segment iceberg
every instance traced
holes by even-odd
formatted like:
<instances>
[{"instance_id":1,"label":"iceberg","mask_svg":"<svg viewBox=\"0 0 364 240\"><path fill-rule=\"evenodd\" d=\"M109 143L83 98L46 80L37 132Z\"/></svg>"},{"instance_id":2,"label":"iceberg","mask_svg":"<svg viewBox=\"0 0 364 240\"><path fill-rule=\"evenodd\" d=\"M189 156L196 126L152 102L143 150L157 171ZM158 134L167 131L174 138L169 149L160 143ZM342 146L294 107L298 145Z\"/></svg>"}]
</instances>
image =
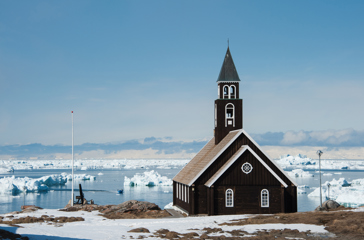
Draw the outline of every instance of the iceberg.
<instances>
[{"instance_id":1,"label":"iceberg","mask_svg":"<svg viewBox=\"0 0 364 240\"><path fill-rule=\"evenodd\" d=\"M344 178L337 179L339 180L334 179L331 181L326 181L322 186L322 196L327 199L331 199L334 200L340 204L349 207L357 207L364 206L364 179L356 179L351 182L349 182ZM320 197L320 188L316 188L316 189L307 196L311 197Z\"/></svg>"},{"instance_id":2,"label":"iceberg","mask_svg":"<svg viewBox=\"0 0 364 240\"><path fill-rule=\"evenodd\" d=\"M143 174L139 173L135 174L133 178L124 177L124 186L171 186L173 183L173 181L167 177L166 176L162 176L157 172L153 170L149 171L145 171Z\"/></svg>"},{"instance_id":3,"label":"iceberg","mask_svg":"<svg viewBox=\"0 0 364 240\"><path fill-rule=\"evenodd\" d=\"M298 186L297 189L297 194L307 194L306 188L307 189L309 189L309 186L305 185L300 185L302 186Z\"/></svg>"},{"instance_id":4,"label":"iceberg","mask_svg":"<svg viewBox=\"0 0 364 240\"><path fill-rule=\"evenodd\" d=\"M34 179L33 178L25 177L22 178L13 176L11 177L5 177L0 179L0 193L5 194L10 194L15 195L21 192L43 192L48 191L51 186L63 185L72 180L72 174L63 173L61 174L56 174L42 177ZM84 174L75 174L74 176L75 180L95 180L96 177Z\"/></svg>"},{"instance_id":5,"label":"iceberg","mask_svg":"<svg viewBox=\"0 0 364 240\"><path fill-rule=\"evenodd\" d=\"M281 159L275 160L283 169L290 168L313 169L317 170L319 167L319 159L312 160L314 159L309 158L305 155L300 154L293 156L286 154L279 157ZM333 160L321 159L321 168L324 169L350 170L364 170L364 160Z\"/></svg>"},{"instance_id":6,"label":"iceberg","mask_svg":"<svg viewBox=\"0 0 364 240\"><path fill-rule=\"evenodd\" d=\"M301 169L296 169L294 170L293 170L289 172L287 172L289 176L294 177L314 177L314 175Z\"/></svg>"}]
</instances>

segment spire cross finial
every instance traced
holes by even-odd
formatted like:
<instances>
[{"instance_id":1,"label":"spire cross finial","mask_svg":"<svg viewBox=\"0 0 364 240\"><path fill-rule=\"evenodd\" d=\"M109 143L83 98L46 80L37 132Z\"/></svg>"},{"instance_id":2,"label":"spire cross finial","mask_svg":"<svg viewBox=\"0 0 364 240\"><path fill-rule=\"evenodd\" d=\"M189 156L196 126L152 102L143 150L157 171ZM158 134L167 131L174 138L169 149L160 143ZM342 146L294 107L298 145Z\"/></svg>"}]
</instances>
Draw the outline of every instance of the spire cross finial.
<instances>
[{"instance_id":1,"label":"spire cross finial","mask_svg":"<svg viewBox=\"0 0 364 240\"><path fill-rule=\"evenodd\" d=\"M229 46L229 37L227 43L228 41L228 48Z\"/></svg>"}]
</instances>

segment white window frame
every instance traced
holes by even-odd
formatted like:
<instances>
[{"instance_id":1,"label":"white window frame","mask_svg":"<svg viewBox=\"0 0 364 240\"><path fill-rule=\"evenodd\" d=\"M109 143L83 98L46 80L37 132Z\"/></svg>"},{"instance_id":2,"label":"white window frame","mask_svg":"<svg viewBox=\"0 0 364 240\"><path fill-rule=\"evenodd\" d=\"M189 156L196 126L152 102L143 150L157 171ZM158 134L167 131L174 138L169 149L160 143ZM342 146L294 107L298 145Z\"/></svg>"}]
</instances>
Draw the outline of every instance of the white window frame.
<instances>
[{"instance_id":1,"label":"white window frame","mask_svg":"<svg viewBox=\"0 0 364 240\"><path fill-rule=\"evenodd\" d=\"M223 88L223 99L229 99L230 97L230 89L229 85L224 85ZM227 87L227 95L225 95L225 87Z\"/></svg>"},{"instance_id":2,"label":"white window frame","mask_svg":"<svg viewBox=\"0 0 364 240\"><path fill-rule=\"evenodd\" d=\"M262 209L264 207L269 207L269 191L267 189L263 189L261 192L261 205Z\"/></svg>"},{"instance_id":3,"label":"white window frame","mask_svg":"<svg viewBox=\"0 0 364 240\"><path fill-rule=\"evenodd\" d=\"M231 85L229 88L229 99L232 99L231 94L232 96L231 92L231 88L234 88L234 98L235 100L237 96L236 95L236 86L235 85Z\"/></svg>"},{"instance_id":4,"label":"white window frame","mask_svg":"<svg viewBox=\"0 0 364 240\"><path fill-rule=\"evenodd\" d=\"M225 206L228 207L234 207L234 194L233 190L229 188L229 189L226 190L225 195ZM231 203L228 203L228 193L231 193Z\"/></svg>"},{"instance_id":5,"label":"white window frame","mask_svg":"<svg viewBox=\"0 0 364 240\"><path fill-rule=\"evenodd\" d=\"M225 110L225 126L226 128L228 124L228 120L232 120L233 122L233 127L235 127L235 108L234 104L230 103L228 103L227 105L226 103ZM227 117L227 112L228 106L232 106L233 113L232 115L234 116L230 117ZM231 109L230 107L229 109Z\"/></svg>"}]
</instances>

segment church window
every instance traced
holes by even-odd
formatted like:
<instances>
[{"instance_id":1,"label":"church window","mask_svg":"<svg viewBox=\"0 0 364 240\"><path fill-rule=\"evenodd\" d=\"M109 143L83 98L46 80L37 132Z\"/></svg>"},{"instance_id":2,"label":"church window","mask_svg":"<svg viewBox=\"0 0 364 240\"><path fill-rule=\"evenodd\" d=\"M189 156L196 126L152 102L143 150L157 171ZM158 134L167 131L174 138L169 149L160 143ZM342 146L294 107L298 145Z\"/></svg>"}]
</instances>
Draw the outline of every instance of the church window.
<instances>
[{"instance_id":1,"label":"church window","mask_svg":"<svg viewBox=\"0 0 364 240\"><path fill-rule=\"evenodd\" d=\"M267 189L263 189L261 192L261 207L269 207L269 191Z\"/></svg>"},{"instance_id":2,"label":"church window","mask_svg":"<svg viewBox=\"0 0 364 240\"><path fill-rule=\"evenodd\" d=\"M242 170L245 174L249 174L252 170L253 168L251 164L247 162L243 164L241 168Z\"/></svg>"},{"instance_id":3,"label":"church window","mask_svg":"<svg viewBox=\"0 0 364 240\"><path fill-rule=\"evenodd\" d=\"M228 99L229 97L229 88L226 84L223 88L223 97L224 99Z\"/></svg>"},{"instance_id":4,"label":"church window","mask_svg":"<svg viewBox=\"0 0 364 240\"><path fill-rule=\"evenodd\" d=\"M236 97L236 89L234 85L230 86L230 97L231 99L235 99Z\"/></svg>"},{"instance_id":5,"label":"church window","mask_svg":"<svg viewBox=\"0 0 364 240\"><path fill-rule=\"evenodd\" d=\"M234 204L233 197L233 190L231 189L227 189L226 192L226 207L233 207L233 202Z\"/></svg>"},{"instance_id":6,"label":"church window","mask_svg":"<svg viewBox=\"0 0 364 240\"><path fill-rule=\"evenodd\" d=\"M233 125L235 128L235 122L234 120L235 116L234 112L235 108L234 110L234 105L232 103L228 103L225 108L226 121L225 122L225 127L227 127L227 125Z\"/></svg>"}]
</instances>

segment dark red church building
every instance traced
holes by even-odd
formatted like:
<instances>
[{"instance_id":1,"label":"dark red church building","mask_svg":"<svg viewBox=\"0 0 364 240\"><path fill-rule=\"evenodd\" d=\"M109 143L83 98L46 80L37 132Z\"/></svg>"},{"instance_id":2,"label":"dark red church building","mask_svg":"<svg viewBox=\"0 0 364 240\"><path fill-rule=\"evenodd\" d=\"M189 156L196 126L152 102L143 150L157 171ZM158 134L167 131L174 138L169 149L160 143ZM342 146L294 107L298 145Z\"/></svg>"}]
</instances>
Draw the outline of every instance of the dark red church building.
<instances>
[{"instance_id":1,"label":"dark red church building","mask_svg":"<svg viewBox=\"0 0 364 240\"><path fill-rule=\"evenodd\" d=\"M214 136L201 150L173 179L173 204L191 215L200 214L216 215L221 214L245 214L268 213L277 213L281 212L288 213L297 211L297 186L289 176L276 164L248 134L243 128L242 100L239 96L239 84L240 80L228 47L225 57L217 82L218 90L218 97L215 101Z\"/></svg>"}]
</instances>

